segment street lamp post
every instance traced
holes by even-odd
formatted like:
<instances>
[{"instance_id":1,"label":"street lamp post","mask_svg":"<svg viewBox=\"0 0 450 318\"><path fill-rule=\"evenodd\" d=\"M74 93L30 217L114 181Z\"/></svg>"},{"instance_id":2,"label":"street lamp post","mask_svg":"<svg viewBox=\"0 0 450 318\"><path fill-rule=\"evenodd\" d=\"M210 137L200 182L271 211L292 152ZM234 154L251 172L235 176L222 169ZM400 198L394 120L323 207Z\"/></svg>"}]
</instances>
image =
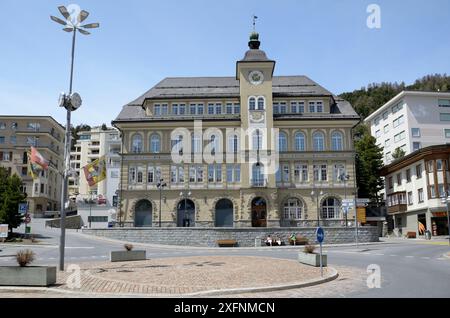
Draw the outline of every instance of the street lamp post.
<instances>
[{"instance_id":1,"label":"street lamp post","mask_svg":"<svg viewBox=\"0 0 450 318\"><path fill-rule=\"evenodd\" d=\"M82 102L79 94L72 92L73 84L73 76L75 49L76 33L78 31L84 35L89 35L90 33L84 29L91 29L100 27L98 23L92 23L84 25L80 25L90 14L86 11L82 9L76 18L72 17L65 6L59 6L58 9L65 19L65 21L59 18L50 15L51 20L64 26L63 30L68 33L72 32L73 34L72 40L71 61L69 94L61 94L58 106L66 108L67 112L67 119L65 133L64 162L64 169L62 175L61 198L61 227L60 248L59 271L64 271L65 234L66 203L68 183L68 177L70 170L70 156L71 140L70 136L71 112L74 111L80 107Z\"/></svg>"},{"instance_id":2,"label":"street lamp post","mask_svg":"<svg viewBox=\"0 0 450 318\"><path fill-rule=\"evenodd\" d=\"M180 193L180 197L184 197L184 212L183 227L190 227L190 222L186 222L188 221L187 210L187 198L191 196L192 194L188 189L187 192L182 192ZM185 225L187 224L188 226Z\"/></svg>"},{"instance_id":3,"label":"street lamp post","mask_svg":"<svg viewBox=\"0 0 450 318\"><path fill-rule=\"evenodd\" d=\"M345 204L347 204L347 196L346 183L350 178L351 177L344 172L339 176L340 180L344 182L344 192ZM345 226L347 229L348 225L348 206L344 206L345 222Z\"/></svg>"},{"instance_id":4,"label":"street lamp post","mask_svg":"<svg viewBox=\"0 0 450 318\"><path fill-rule=\"evenodd\" d=\"M448 192L448 197L442 199L442 203L445 203L446 207L447 214L448 228L449 234L448 232L449 238L449 246L450 244L450 211L449 207L450 201L450 189Z\"/></svg>"},{"instance_id":5,"label":"street lamp post","mask_svg":"<svg viewBox=\"0 0 450 318\"><path fill-rule=\"evenodd\" d=\"M159 226L161 229L162 225L161 217L162 213L162 192L163 188L167 186L167 184L162 182L164 182L164 179L160 179L159 184L158 182L157 186L159 189L160 195L160 199L159 216Z\"/></svg>"},{"instance_id":6,"label":"street lamp post","mask_svg":"<svg viewBox=\"0 0 450 318\"><path fill-rule=\"evenodd\" d=\"M323 196L323 190L322 190L319 192L317 188L314 187L314 188L311 193L311 197L314 198L314 195L316 199L317 215L317 227L320 227L320 215L319 200L319 196Z\"/></svg>"}]
</instances>

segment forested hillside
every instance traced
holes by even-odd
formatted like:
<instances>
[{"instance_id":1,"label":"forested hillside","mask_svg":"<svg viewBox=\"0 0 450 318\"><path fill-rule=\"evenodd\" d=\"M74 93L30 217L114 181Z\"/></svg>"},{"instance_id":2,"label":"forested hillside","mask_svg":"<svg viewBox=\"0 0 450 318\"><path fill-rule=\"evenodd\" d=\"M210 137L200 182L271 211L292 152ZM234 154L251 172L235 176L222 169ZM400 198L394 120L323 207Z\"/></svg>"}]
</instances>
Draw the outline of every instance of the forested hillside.
<instances>
[{"instance_id":1,"label":"forested hillside","mask_svg":"<svg viewBox=\"0 0 450 318\"><path fill-rule=\"evenodd\" d=\"M365 118L403 90L414 90L437 91L450 91L450 77L445 74L436 74L434 75L427 75L420 79L416 80L414 84L406 86L405 83L389 83L385 82L377 84L371 84L358 90L352 92L342 93L340 96L351 103L357 112L363 119Z\"/></svg>"}]
</instances>

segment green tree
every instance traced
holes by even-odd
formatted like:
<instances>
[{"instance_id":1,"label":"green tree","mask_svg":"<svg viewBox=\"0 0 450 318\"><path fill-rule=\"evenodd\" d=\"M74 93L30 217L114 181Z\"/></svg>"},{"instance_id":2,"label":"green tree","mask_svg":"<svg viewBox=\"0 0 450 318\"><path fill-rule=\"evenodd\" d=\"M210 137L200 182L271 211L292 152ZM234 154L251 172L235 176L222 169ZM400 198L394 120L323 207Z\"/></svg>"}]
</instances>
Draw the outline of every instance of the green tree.
<instances>
[{"instance_id":1,"label":"green tree","mask_svg":"<svg viewBox=\"0 0 450 318\"><path fill-rule=\"evenodd\" d=\"M25 200L26 196L21 190L22 182L20 178L16 174L12 176L8 176L7 171L5 174L4 168L0 168L0 187L1 191L0 202L0 223L4 224L8 224L9 228L9 232L12 233L13 229L18 227L23 221L23 216L18 212L19 204Z\"/></svg>"},{"instance_id":2,"label":"green tree","mask_svg":"<svg viewBox=\"0 0 450 318\"><path fill-rule=\"evenodd\" d=\"M400 148L396 148L394 152L392 154L392 158L395 160L403 158L405 155L406 154L404 150Z\"/></svg>"},{"instance_id":3,"label":"green tree","mask_svg":"<svg viewBox=\"0 0 450 318\"><path fill-rule=\"evenodd\" d=\"M374 201L379 202L378 192L383 189L384 184L382 179L379 175L379 171L383 166L383 154L382 149L376 145L376 139L368 134L364 134L361 139L355 142L356 156L356 167L358 190L358 196L361 198L368 198Z\"/></svg>"},{"instance_id":4,"label":"green tree","mask_svg":"<svg viewBox=\"0 0 450 318\"><path fill-rule=\"evenodd\" d=\"M71 128L71 149L73 150L75 145L77 142L79 138L78 133L82 131L90 131L91 129L90 125L82 124L74 127L73 125Z\"/></svg>"}]
</instances>

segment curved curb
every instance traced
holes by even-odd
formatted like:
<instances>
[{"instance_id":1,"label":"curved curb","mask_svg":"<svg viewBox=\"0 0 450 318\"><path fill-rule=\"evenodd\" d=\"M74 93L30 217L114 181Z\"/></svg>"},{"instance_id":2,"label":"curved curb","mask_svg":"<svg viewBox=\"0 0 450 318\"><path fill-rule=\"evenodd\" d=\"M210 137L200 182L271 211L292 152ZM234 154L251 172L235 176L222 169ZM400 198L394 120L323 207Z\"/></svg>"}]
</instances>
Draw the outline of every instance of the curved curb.
<instances>
[{"instance_id":1,"label":"curved curb","mask_svg":"<svg viewBox=\"0 0 450 318\"><path fill-rule=\"evenodd\" d=\"M314 286L330 282L338 278L339 274L337 270L332 267L327 267L331 272L327 277L323 278L310 280L305 282L281 285L258 287L242 288L204 291L200 292L183 294L148 294L140 293L142 294L124 293L99 293L79 292L68 290L54 288L34 287L22 287L0 286L0 291L14 291L12 292L21 291L26 292L33 291L54 292L64 294L69 294L81 296L116 297L133 297L148 298L153 297L158 298L165 297L169 298L180 297L209 296L219 296L236 294L247 293L267 292L301 288Z\"/></svg>"}]
</instances>

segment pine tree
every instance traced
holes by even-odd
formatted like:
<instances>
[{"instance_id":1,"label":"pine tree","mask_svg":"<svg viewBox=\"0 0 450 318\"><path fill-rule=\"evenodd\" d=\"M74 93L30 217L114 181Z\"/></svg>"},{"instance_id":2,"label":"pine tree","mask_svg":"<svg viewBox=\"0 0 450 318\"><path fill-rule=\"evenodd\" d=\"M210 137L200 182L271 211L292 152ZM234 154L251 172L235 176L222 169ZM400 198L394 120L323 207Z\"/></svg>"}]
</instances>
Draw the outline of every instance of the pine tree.
<instances>
[{"instance_id":1,"label":"pine tree","mask_svg":"<svg viewBox=\"0 0 450 318\"><path fill-rule=\"evenodd\" d=\"M356 153L356 167L358 190L358 196L361 198L368 198L374 201L379 202L378 192L383 189L384 184L382 179L379 175L379 171L383 166L383 153L381 148L376 145L376 139L368 134L364 134L362 138L355 143Z\"/></svg>"},{"instance_id":2,"label":"pine tree","mask_svg":"<svg viewBox=\"0 0 450 318\"><path fill-rule=\"evenodd\" d=\"M19 227L23 220L23 216L18 212L19 204L25 200L26 196L21 190L22 182L20 178L17 175L9 176L3 171L3 167L0 171L0 189L1 193L0 200L0 223L4 224L8 224L9 228L9 232L12 233L13 229Z\"/></svg>"}]
</instances>

